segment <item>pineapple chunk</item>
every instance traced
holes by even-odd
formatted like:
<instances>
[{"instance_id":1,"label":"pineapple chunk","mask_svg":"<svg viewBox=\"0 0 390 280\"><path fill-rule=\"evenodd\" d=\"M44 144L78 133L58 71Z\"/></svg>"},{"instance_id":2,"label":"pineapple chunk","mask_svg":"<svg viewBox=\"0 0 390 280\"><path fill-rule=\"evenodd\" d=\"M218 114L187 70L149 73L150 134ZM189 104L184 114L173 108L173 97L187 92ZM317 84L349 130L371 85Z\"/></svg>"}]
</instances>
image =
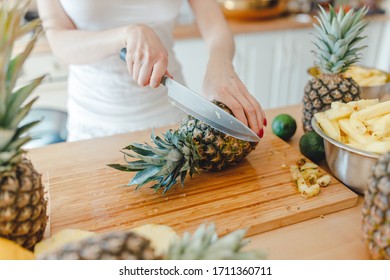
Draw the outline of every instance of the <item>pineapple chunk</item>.
<instances>
[{"instance_id":1,"label":"pineapple chunk","mask_svg":"<svg viewBox=\"0 0 390 280\"><path fill-rule=\"evenodd\" d=\"M357 112L355 112L351 114L350 119L350 123L353 129L357 131L361 134L363 134L367 131L367 127L365 126L363 122L362 122L358 119Z\"/></svg>"},{"instance_id":2,"label":"pineapple chunk","mask_svg":"<svg viewBox=\"0 0 390 280\"><path fill-rule=\"evenodd\" d=\"M330 121L327 117L324 112L319 112L321 113L316 113L314 116L319 125L325 133L335 140L340 141L340 130L337 121Z\"/></svg>"},{"instance_id":3,"label":"pineapple chunk","mask_svg":"<svg viewBox=\"0 0 390 280\"><path fill-rule=\"evenodd\" d=\"M346 105L350 107L353 111L359 111L369 106L371 106L379 103L379 99L361 99L363 100L353 101L346 103Z\"/></svg>"},{"instance_id":4,"label":"pineapple chunk","mask_svg":"<svg viewBox=\"0 0 390 280\"><path fill-rule=\"evenodd\" d=\"M132 229L132 231L147 239L151 240L151 247L155 250L155 254L160 256L165 254L168 250L171 244L178 240L179 237L175 231L171 227L163 225L153 224L146 224Z\"/></svg>"},{"instance_id":5,"label":"pineapple chunk","mask_svg":"<svg viewBox=\"0 0 390 280\"><path fill-rule=\"evenodd\" d=\"M363 109L358 112L356 112L357 116L356 114L357 119L358 119L364 122L365 121L372 118L390 113L390 101L385 101L387 102L383 102L376 104L377 105L367 107Z\"/></svg>"},{"instance_id":6,"label":"pineapple chunk","mask_svg":"<svg viewBox=\"0 0 390 280\"><path fill-rule=\"evenodd\" d=\"M370 141L372 137L371 137L367 135L362 135L358 130L353 128L350 123L350 120L348 119L340 119L338 122L340 126L340 128L343 132L351 137L355 142L360 143L366 143L370 142Z\"/></svg>"},{"instance_id":7,"label":"pineapple chunk","mask_svg":"<svg viewBox=\"0 0 390 280\"><path fill-rule=\"evenodd\" d=\"M21 246L15 242L4 238L0 238L0 260L31 260L35 259L35 257L33 253L26 249Z\"/></svg>"},{"instance_id":8,"label":"pineapple chunk","mask_svg":"<svg viewBox=\"0 0 390 280\"><path fill-rule=\"evenodd\" d=\"M348 106L340 106L339 108L335 109L330 109L326 111L325 110L326 117L330 120L337 120L337 119L349 117L352 114L353 110Z\"/></svg>"},{"instance_id":9,"label":"pineapple chunk","mask_svg":"<svg viewBox=\"0 0 390 280\"><path fill-rule=\"evenodd\" d=\"M350 145L355 148L366 151L374 153L383 154L390 151L390 140L388 141L375 141L368 143L351 143Z\"/></svg>"},{"instance_id":10,"label":"pineapple chunk","mask_svg":"<svg viewBox=\"0 0 390 280\"><path fill-rule=\"evenodd\" d=\"M290 171L292 179L296 185L298 190L304 198L308 198L319 194L322 186L323 187L327 186L330 182L331 178L328 174L320 175L320 171L318 165L310 162L305 162L298 161L296 165L290 165Z\"/></svg>"},{"instance_id":11,"label":"pineapple chunk","mask_svg":"<svg viewBox=\"0 0 390 280\"><path fill-rule=\"evenodd\" d=\"M390 136L390 114L387 114L377 119L372 125L372 135L380 139L385 137Z\"/></svg>"},{"instance_id":12,"label":"pineapple chunk","mask_svg":"<svg viewBox=\"0 0 390 280\"><path fill-rule=\"evenodd\" d=\"M331 180L331 176L327 174L322 176L317 179L316 183L319 184L320 187L324 187L328 185L329 185L329 184Z\"/></svg>"}]
</instances>

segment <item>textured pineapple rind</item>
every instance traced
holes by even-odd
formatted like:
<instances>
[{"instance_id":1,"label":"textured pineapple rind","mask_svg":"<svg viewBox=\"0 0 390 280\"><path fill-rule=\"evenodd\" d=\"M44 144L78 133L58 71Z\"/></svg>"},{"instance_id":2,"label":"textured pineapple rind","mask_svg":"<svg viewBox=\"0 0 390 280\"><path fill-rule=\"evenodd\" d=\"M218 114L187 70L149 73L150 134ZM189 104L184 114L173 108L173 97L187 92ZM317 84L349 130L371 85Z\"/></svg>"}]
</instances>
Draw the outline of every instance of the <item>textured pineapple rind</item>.
<instances>
[{"instance_id":1,"label":"textured pineapple rind","mask_svg":"<svg viewBox=\"0 0 390 280\"><path fill-rule=\"evenodd\" d=\"M151 246L149 240L131 231L126 231L122 232L111 232L87 238L77 242L69 243L54 251L49 253L37 256L38 259L47 260L152 260L161 259L160 257L155 255L154 250Z\"/></svg>"},{"instance_id":2,"label":"textured pineapple rind","mask_svg":"<svg viewBox=\"0 0 390 280\"><path fill-rule=\"evenodd\" d=\"M219 238L216 232L214 224L207 225L201 224L192 235L188 232L184 233L182 237L173 241L166 253L161 256L157 255L151 245L150 240L136 233L132 230L112 232L102 234L64 245L64 246L52 252L37 256L37 259L46 260L152 260L156 259L177 260L230 260L239 259L243 260L252 259L264 259L266 255L261 250L247 251L242 250L250 242L244 238L246 231L245 229L237 230Z\"/></svg>"},{"instance_id":3,"label":"textured pineapple rind","mask_svg":"<svg viewBox=\"0 0 390 280\"><path fill-rule=\"evenodd\" d=\"M44 196L44 189L41 180L41 174L37 172L29 160L23 157L21 164L17 165L13 173L5 177L0 177L0 236L14 241L27 249L32 250L35 244L42 239L48 218L46 214L47 201Z\"/></svg>"},{"instance_id":4,"label":"textured pineapple rind","mask_svg":"<svg viewBox=\"0 0 390 280\"><path fill-rule=\"evenodd\" d=\"M257 142L249 142L238 139L228 135L218 130L211 127L204 122L197 119L189 115L183 119L178 130L186 135L191 135L194 143L198 147L198 151L200 156L199 165L200 169L215 171L220 170L229 166L236 165L252 151L256 148ZM224 104L215 100L212 102L230 114L233 112Z\"/></svg>"},{"instance_id":5,"label":"textured pineapple rind","mask_svg":"<svg viewBox=\"0 0 390 280\"><path fill-rule=\"evenodd\" d=\"M179 129L175 130L170 129L163 134L163 138L156 136L152 133L152 141L156 146L152 147L148 144L133 143L124 148L121 153L124 153L127 164L109 164L107 165L121 171L132 172L137 172L128 184L130 186L135 184L137 189L150 182L155 182L151 187L155 192L160 189L163 189L163 195L169 190L180 180L182 187L188 174L191 177L201 169L208 170L220 170L228 166L237 164L255 148L257 144L236 139L210 127L205 123L187 115L183 120ZM231 114L232 112L223 104L214 100L213 102ZM136 157L137 161L130 159Z\"/></svg>"},{"instance_id":6,"label":"textured pineapple rind","mask_svg":"<svg viewBox=\"0 0 390 280\"><path fill-rule=\"evenodd\" d=\"M367 191L365 192L364 203L362 209L362 217L363 215L362 225L363 235L372 258L375 259L383 259L390 260L390 151L380 157L376 164L372 168L372 176L369 178Z\"/></svg>"},{"instance_id":7,"label":"textured pineapple rind","mask_svg":"<svg viewBox=\"0 0 390 280\"><path fill-rule=\"evenodd\" d=\"M323 75L325 74L315 77L310 80L305 87L305 90L303 98L303 119L302 117L304 131L313 131L311 124L311 120L316 113L325 111L331 108L331 103L338 101L345 103L352 101L356 101L361 99L361 90L357 83L351 78L346 78L340 75Z\"/></svg>"}]
</instances>

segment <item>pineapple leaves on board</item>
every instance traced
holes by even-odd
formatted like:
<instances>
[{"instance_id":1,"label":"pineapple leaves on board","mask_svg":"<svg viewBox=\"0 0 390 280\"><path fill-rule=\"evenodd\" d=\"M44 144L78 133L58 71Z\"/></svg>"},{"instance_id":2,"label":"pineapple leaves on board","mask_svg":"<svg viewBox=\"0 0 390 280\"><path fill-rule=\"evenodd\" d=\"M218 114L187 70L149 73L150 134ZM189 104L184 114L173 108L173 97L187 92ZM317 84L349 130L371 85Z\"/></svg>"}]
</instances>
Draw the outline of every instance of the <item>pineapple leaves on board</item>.
<instances>
[{"instance_id":1,"label":"pineapple leaves on board","mask_svg":"<svg viewBox=\"0 0 390 280\"><path fill-rule=\"evenodd\" d=\"M362 20L367 13L368 10L365 6L356 12L352 9L345 13L342 6L337 13L332 6L329 6L329 12L325 11L320 5L319 17L315 17L318 23L313 25L315 30L317 33L314 37L316 41L314 43L317 49L313 51L313 52L317 59L316 64L320 69L322 73L329 74L333 74L342 73L346 71L350 65L360 60L360 56L359 52L365 48L366 46L351 48L366 37L361 35L361 34L369 22Z\"/></svg>"},{"instance_id":2,"label":"pineapple leaves on board","mask_svg":"<svg viewBox=\"0 0 390 280\"><path fill-rule=\"evenodd\" d=\"M183 187L187 174L191 177L200 170L217 171L229 166L236 165L252 151L254 150L257 144L237 139L227 135L209 126L205 123L189 115L183 118L178 129L174 130L170 129L163 134L163 138L155 135L152 129L151 140L155 143L155 148L147 144L131 144L122 150L128 165L114 164L109 164L109 166L122 171L135 172L138 174L130 181L129 185L137 185L137 189L149 182L156 181L151 187L155 192L161 188L164 195L175 184L179 181ZM227 112L232 114L231 110L224 104L214 100L212 102Z\"/></svg>"},{"instance_id":3,"label":"pineapple leaves on board","mask_svg":"<svg viewBox=\"0 0 390 280\"><path fill-rule=\"evenodd\" d=\"M125 157L126 165L118 164L109 164L107 165L121 171L137 172L128 185L136 185L136 190L147 183L155 181L156 183L150 187L156 191L163 187L163 195L176 183L178 178L183 186L188 171L191 178L193 174L198 172L198 166L192 162L196 162L199 157L196 147L185 142L192 141L191 137L185 136L178 131L168 130L164 135L164 139L152 133L151 139L156 146L154 147L148 144L142 144L134 143L127 146L121 151ZM134 161L127 158L137 158L138 160Z\"/></svg>"}]
</instances>

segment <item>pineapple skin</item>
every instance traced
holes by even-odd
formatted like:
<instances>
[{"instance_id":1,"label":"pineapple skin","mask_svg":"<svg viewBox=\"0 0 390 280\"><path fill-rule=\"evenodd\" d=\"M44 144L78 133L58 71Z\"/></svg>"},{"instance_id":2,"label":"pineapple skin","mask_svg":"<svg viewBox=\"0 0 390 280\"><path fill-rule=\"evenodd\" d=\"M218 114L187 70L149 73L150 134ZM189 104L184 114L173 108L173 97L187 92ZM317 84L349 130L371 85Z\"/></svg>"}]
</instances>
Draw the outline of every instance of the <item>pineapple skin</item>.
<instances>
[{"instance_id":1,"label":"pineapple skin","mask_svg":"<svg viewBox=\"0 0 390 280\"><path fill-rule=\"evenodd\" d=\"M175 238L161 255L157 254L151 243L150 237L137 233L132 230L111 232L98 235L81 240L69 243L54 251L38 255L37 258L43 260L163 260L251 260L264 259L266 255L262 250L247 251L243 248L250 242L244 238L246 233L245 229L237 230L219 238L216 232L215 224L207 225L202 223L193 234L185 232L182 237ZM159 235L159 231L166 232L166 228L160 227L154 233L155 241L166 242L160 239L165 235Z\"/></svg>"},{"instance_id":2,"label":"pineapple skin","mask_svg":"<svg viewBox=\"0 0 390 280\"><path fill-rule=\"evenodd\" d=\"M340 101L344 103L347 103L351 101L356 101L361 99L361 90L357 83L351 78L347 78L340 75L323 74L310 80L305 87L303 99L303 116L302 120L303 124L303 128L305 132L314 130L311 125L311 120L314 115L319 112L322 112L331 108L331 102Z\"/></svg>"},{"instance_id":3,"label":"pineapple skin","mask_svg":"<svg viewBox=\"0 0 390 280\"><path fill-rule=\"evenodd\" d=\"M160 257L155 255L154 250L151 246L149 240L131 231L127 231L123 232L112 232L87 238L77 242L67 244L59 249L49 253L38 256L38 259L47 260L156 260L161 259Z\"/></svg>"},{"instance_id":4,"label":"pineapple skin","mask_svg":"<svg viewBox=\"0 0 390 280\"><path fill-rule=\"evenodd\" d=\"M248 155L257 146L258 142L249 142L237 139L219 131L211 127L204 122L197 119L189 115L183 119L178 130L186 135L190 134L192 135L193 143L198 147L198 151L201 158L199 161L199 167L204 170L217 171L229 166L235 165ZM233 116L232 111L224 104L215 100L212 102Z\"/></svg>"},{"instance_id":5,"label":"pineapple skin","mask_svg":"<svg viewBox=\"0 0 390 280\"><path fill-rule=\"evenodd\" d=\"M379 159L372 169L372 175L369 179L368 184L368 188L365 194L363 207L362 208L362 214L363 218L362 223L363 236L371 256L374 259L381 259L390 260L390 152L388 152L379 158Z\"/></svg>"},{"instance_id":6,"label":"pineapple skin","mask_svg":"<svg viewBox=\"0 0 390 280\"><path fill-rule=\"evenodd\" d=\"M33 250L34 245L43 238L44 233L48 218L46 214L47 202L44 197L44 189L41 180L41 174L37 172L31 162L24 157L19 164L6 176L0 178L0 236L13 241L29 250Z\"/></svg>"}]
</instances>

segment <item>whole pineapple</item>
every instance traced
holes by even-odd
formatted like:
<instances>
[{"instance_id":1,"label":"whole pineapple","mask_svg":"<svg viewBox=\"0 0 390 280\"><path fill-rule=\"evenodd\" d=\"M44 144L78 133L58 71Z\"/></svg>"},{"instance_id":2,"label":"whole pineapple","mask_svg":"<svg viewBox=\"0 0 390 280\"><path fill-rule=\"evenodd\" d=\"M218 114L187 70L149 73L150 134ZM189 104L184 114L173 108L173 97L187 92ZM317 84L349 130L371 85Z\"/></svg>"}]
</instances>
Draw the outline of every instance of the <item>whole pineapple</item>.
<instances>
[{"instance_id":1,"label":"whole pineapple","mask_svg":"<svg viewBox=\"0 0 390 280\"><path fill-rule=\"evenodd\" d=\"M375 259L385 259L390 260L390 151L380 157L376 164L373 167L371 176L368 183L368 188L365 194L363 208L362 207L363 223L363 233L371 255Z\"/></svg>"},{"instance_id":2,"label":"whole pineapple","mask_svg":"<svg viewBox=\"0 0 390 280\"><path fill-rule=\"evenodd\" d=\"M129 260L133 259L142 260L158 259L175 260L210 260L249 259L264 259L264 253L259 251L242 251L249 241L243 240L246 230L238 230L218 239L213 223L211 226L202 225L196 230L194 234L185 233L182 237L175 241L169 246L167 251L160 256L155 254L149 239L143 237L138 234L131 231L108 233L84 239L80 241L68 244L54 251L37 257L43 259L64 260L62 259L85 260L112 259L121 260Z\"/></svg>"},{"instance_id":3,"label":"whole pineapple","mask_svg":"<svg viewBox=\"0 0 390 280\"><path fill-rule=\"evenodd\" d=\"M342 6L337 14L331 5L328 13L320 6L320 11L318 20L319 24L314 24L316 42L313 44L317 47L314 53L316 57L316 64L319 68L321 74L308 82L304 89L303 104L303 125L304 131L312 131L311 120L314 114L329 109L333 101L341 101L345 103L360 99L360 88L356 82L351 78L344 77L345 71L360 59L359 53L364 47L358 47L355 45L364 38L360 36L367 24L364 18L367 12L367 8L362 8L355 13L352 9L345 14Z\"/></svg>"},{"instance_id":4,"label":"whole pineapple","mask_svg":"<svg viewBox=\"0 0 390 280\"><path fill-rule=\"evenodd\" d=\"M188 173L192 177L193 173L198 173L199 168L206 170L220 170L228 166L235 165L251 152L256 147L257 143L240 140L225 134L190 116L186 116L183 120L178 130L168 130L164 135L164 140L157 136L152 135L152 139L156 146L155 148L147 144L142 144L134 143L124 148L123 152L126 158L128 157L140 159L135 161L127 161L127 165L115 164L108 164L112 167L122 171L137 172L128 185L137 185L136 189L152 181L157 182L151 187L156 191L162 187L164 195L179 179L182 185ZM226 111L232 114L231 110L225 105L214 100L214 103Z\"/></svg>"},{"instance_id":5,"label":"whole pineapple","mask_svg":"<svg viewBox=\"0 0 390 280\"><path fill-rule=\"evenodd\" d=\"M35 99L23 105L30 94L42 81L43 76L26 85L16 88L16 82L25 61L31 52L40 32L40 22L37 20L23 25L23 18L28 8L28 1L18 1L12 5L7 1L1 1L0 6L0 63L2 67L0 71L0 236L14 241L26 248L31 250L35 244L42 239L47 220L46 209L46 203L41 177L32 164L25 156L25 152L21 147L32 138L24 134L39 121L30 122L20 127L20 123L28 113ZM15 40L31 32L34 32L24 51L12 58L12 52Z\"/></svg>"}]
</instances>

